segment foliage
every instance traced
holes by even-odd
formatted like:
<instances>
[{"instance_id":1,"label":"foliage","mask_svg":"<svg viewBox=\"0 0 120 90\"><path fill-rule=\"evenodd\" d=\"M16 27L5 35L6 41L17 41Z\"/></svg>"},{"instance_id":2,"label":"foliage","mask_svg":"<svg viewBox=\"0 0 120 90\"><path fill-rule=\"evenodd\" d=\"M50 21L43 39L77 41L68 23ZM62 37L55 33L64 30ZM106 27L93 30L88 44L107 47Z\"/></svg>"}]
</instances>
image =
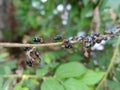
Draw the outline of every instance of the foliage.
<instances>
[{"instance_id":1,"label":"foliage","mask_svg":"<svg viewBox=\"0 0 120 90\"><path fill-rule=\"evenodd\" d=\"M21 48L20 52L15 51L15 55L17 52L17 57L14 55L3 49L0 54L0 86L1 90L8 90L9 88L12 90L94 90L101 80L106 72L106 70L114 53L113 54L114 47L117 41L117 36L112 40L108 41L105 45L103 50L97 51L98 50L93 50L97 58L91 56L88 58L85 57L80 44L74 44L74 48L65 50L67 49L58 46L54 47L48 47L38 48L42 61L39 68L34 68L26 66L24 62L26 58ZM62 35L65 39L69 37L74 36L81 32L85 32L86 35L88 35L92 32L98 32L101 34L103 34L105 28L110 30L115 24L120 22L120 1L118 0L62 0L12 0L16 10L15 13L15 17L17 22L17 26L16 28L17 34L13 35L16 40L20 35L22 38L21 42L25 40L29 43L33 43L32 39L36 36L40 36L44 38L45 42L55 42L53 39L55 35ZM115 64L108 76L106 82L106 86L101 87L101 90L106 90L107 87L110 90L120 90L120 76L119 78L120 72L120 48L117 56L116 57ZM98 8L98 16L94 13L97 6ZM97 25L99 26L99 30L96 29ZM93 20L94 16L96 21ZM96 62L98 63L96 66ZM11 57L14 56L14 58Z\"/></svg>"}]
</instances>

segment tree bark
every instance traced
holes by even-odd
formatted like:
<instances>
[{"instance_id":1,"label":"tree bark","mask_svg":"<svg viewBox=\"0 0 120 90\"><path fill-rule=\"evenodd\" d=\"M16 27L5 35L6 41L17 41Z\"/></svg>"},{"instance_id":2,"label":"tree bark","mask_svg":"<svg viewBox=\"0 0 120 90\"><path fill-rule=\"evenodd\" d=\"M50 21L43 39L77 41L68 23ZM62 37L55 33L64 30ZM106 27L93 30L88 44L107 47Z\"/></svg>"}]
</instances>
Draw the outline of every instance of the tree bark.
<instances>
[{"instance_id":1,"label":"tree bark","mask_svg":"<svg viewBox=\"0 0 120 90\"><path fill-rule=\"evenodd\" d=\"M12 0L0 0L0 40L4 38L5 39L2 35L3 31L5 32L9 31L10 32L14 32L15 28L16 24L15 26L16 23L15 22L14 14L15 10L14 6L12 2Z\"/></svg>"}]
</instances>

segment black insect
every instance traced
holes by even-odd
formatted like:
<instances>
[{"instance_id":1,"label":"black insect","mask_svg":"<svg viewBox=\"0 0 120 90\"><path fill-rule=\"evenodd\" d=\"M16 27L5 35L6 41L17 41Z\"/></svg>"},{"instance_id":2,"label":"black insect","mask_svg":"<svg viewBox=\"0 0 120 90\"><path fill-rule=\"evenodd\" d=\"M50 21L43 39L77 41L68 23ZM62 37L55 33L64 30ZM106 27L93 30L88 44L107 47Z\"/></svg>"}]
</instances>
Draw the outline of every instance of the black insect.
<instances>
[{"instance_id":1,"label":"black insect","mask_svg":"<svg viewBox=\"0 0 120 90\"><path fill-rule=\"evenodd\" d=\"M79 40L84 40L85 37L83 36L77 36L76 35L75 40L81 41Z\"/></svg>"},{"instance_id":2,"label":"black insect","mask_svg":"<svg viewBox=\"0 0 120 90\"><path fill-rule=\"evenodd\" d=\"M100 34L98 33L92 33L90 36L93 40L100 36Z\"/></svg>"},{"instance_id":3,"label":"black insect","mask_svg":"<svg viewBox=\"0 0 120 90\"><path fill-rule=\"evenodd\" d=\"M23 49L24 51L28 51L32 48L28 47L24 47Z\"/></svg>"},{"instance_id":4,"label":"black insect","mask_svg":"<svg viewBox=\"0 0 120 90\"><path fill-rule=\"evenodd\" d=\"M34 37L33 40L33 42L36 42L43 43L44 41L42 37Z\"/></svg>"},{"instance_id":5,"label":"black insect","mask_svg":"<svg viewBox=\"0 0 120 90\"><path fill-rule=\"evenodd\" d=\"M69 44L70 42L70 40L69 39L65 39L64 41L63 39L63 44Z\"/></svg>"},{"instance_id":6,"label":"black insect","mask_svg":"<svg viewBox=\"0 0 120 90\"><path fill-rule=\"evenodd\" d=\"M103 40L108 40L108 38L107 37L103 37Z\"/></svg>"},{"instance_id":7,"label":"black insect","mask_svg":"<svg viewBox=\"0 0 120 90\"><path fill-rule=\"evenodd\" d=\"M56 35L54 38L54 40L62 40L64 38L60 35Z\"/></svg>"},{"instance_id":8,"label":"black insect","mask_svg":"<svg viewBox=\"0 0 120 90\"><path fill-rule=\"evenodd\" d=\"M28 59L26 61L25 59L25 64L29 66L30 67L32 67L32 61Z\"/></svg>"},{"instance_id":9,"label":"black insect","mask_svg":"<svg viewBox=\"0 0 120 90\"><path fill-rule=\"evenodd\" d=\"M85 45L86 48L88 48L92 47L95 43L95 42L90 41L92 42L87 42Z\"/></svg>"},{"instance_id":10,"label":"black insect","mask_svg":"<svg viewBox=\"0 0 120 90\"><path fill-rule=\"evenodd\" d=\"M65 48L68 49L73 48L73 45L71 44L65 44Z\"/></svg>"},{"instance_id":11,"label":"black insect","mask_svg":"<svg viewBox=\"0 0 120 90\"><path fill-rule=\"evenodd\" d=\"M91 42L92 41L92 37L86 37L85 40L87 42Z\"/></svg>"},{"instance_id":12,"label":"black insect","mask_svg":"<svg viewBox=\"0 0 120 90\"><path fill-rule=\"evenodd\" d=\"M111 31L104 31L104 35L113 35L113 32Z\"/></svg>"},{"instance_id":13,"label":"black insect","mask_svg":"<svg viewBox=\"0 0 120 90\"><path fill-rule=\"evenodd\" d=\"M96 43L101 43L101 41L105 38L101 36L96 39Z\"/></svg>"},{"instance_id":14,"label":"black insect","mask_svg":"<svg viewBox=\"0 0 120 90\"><path fill-rule=\"evenodd\" d=\"M64 39L66 40L63 40L64 47L67 49L73 48L73 46L70 42L72 41L68 39Z\"/></svg>"},{"instance_id":15,"label":"black insect","mask_svg":"<svg viewBox=\"0 0 120 90\"><path fill-rule=\"evenodd\" d=\"M101 43L102 40L96 40L96 43Z\"/></svg>"}]
</instances>

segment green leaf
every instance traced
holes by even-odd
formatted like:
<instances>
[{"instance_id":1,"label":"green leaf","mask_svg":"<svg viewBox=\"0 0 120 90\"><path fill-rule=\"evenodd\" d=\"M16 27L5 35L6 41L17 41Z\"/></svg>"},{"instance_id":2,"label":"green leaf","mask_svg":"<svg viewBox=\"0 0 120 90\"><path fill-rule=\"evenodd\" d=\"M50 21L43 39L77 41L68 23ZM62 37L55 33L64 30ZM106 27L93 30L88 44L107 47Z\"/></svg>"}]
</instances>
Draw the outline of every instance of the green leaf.
<instances>
[{"instance_id":1,"label":"green leaf","mask_svg":"<svg viewBox=\"0 0 120 90\"><path fill-rule=\"evenodd\" d=\"M110 80L107 80L107 84L106 84L109 90L120 90L120 83L115 82Z\"/></svg>"},{"instance_id":2,"label":"green leaf","mask_svg":"<svg viewBox=\"0 0 120 90\"><path fill-rule=\"evenodd\" d=\"M84 5L86 6L88 4L89 0L83 0Z\"/></svg>"},{"instance_id":3,"label":"green leaf","mask_svg":"<svg viewBox=\"0 0 120 90\"><path fill-rule=\"evenodd\" d=\"M25 87L21 88L21 90L29 90L29 88L28 87Z\"/></svg>"},{"instance_id":4,"label":"green leaf","mask_svg":"<svg viewBox=\"0 0 120 90\"><path fill-rule=\"evenodd\" d=\"M70 61L78 61L82 60L82 57L77 53L79 52L73 54L73 53L66 59ZM74 59L75 59L76 60L74 60Z\"/></svg>"},{"instance_id":5,"label":"green leaf","mask_svg":"<svg viewBox=\"0 0 120 90\"><path fill-rule=\"evenodd\" d=\"M96 72L89 70L83 77L81 80L83 82L88 85L94 85L99 82L102 78L104 74L103 72Z\"/></svg>"},{"instance_id":6,"label":"green leaf","mask_svg":"<svg viewBox=\"0 0 120 90\"><path fill-rule=\"evenodd\" d=\"M0 88L2 88L3 84L3 79L1 75L0 76Z\"/></svg>"},{"instance_id":7,"label":"green leaf","mask_svg":"<svg viewBox=\"0 0 120 90\"><path fill-rule=\"evenodd\" d=\"M9 90L10 85L13 80L13 78L8 78L10 79L6 80L2 88L2 90Z\"/></svg>"},{"instance_id":8,"label":"green leaf","mask_svg":"<svg viewBox=\"0 0 120 90\"><path fill-rule=\"evenodd\" d=\"M76 77L83 75L86 71L86 68L81 64L77 62L69 62L71 63L63 64L59 67L58 68L55 74L55 77L59 78L63 78Z\"/></svg>"},{"instance_id":9,"label":"green leaf","mask_svg":"<svg viewBox=\"0 0 120 90\"><path fill-rule=\"evenodd\" d=\"M63 86L60 84L59 83L57 80L51 77L50 77L46 79L45 79L41 86L41 89L39 90L64 90Z\"/></svg>"},{"instance_id":10,"label":"green leaf","mask_svg":"<svg viewBox=\"0 0 120 90\"><path fill-rule=\"evenodd\" d=\"M54 60L55 60L55 55L54 57L53 52L48 52L46 53L41 55L42 59L48 64L51 64L51 61Z\"/></svg>"},{"instance_id":11,"label":"green leaf","mask_svg":"<svg viewBox=\"0 0 120 90\"><path fill-rule=\"evenodd\" d=\"M82 20L87 19L86 17L86 15L87 15L87 18L89 15L88 16L87 14L90 14L92 15L92 4L91 3L86 6L87 7L82 8L80 15L81 19L84 19ZM84 22L85 22L85 21L84 20Z\"/></svg>"},{"instance_id":12,"label":"green leaf","mask_svg":"<svg viewBox=\"0 0 120 90\"><path fill-rule=\"evenodd\" d=\"M0 54L0 58L4 58L8 56L10 54L6 52L5 52Z\"/></svg>"},{"instance_id":13,"label":"green leaf","mask_svg":"<svg viewBox=\"0 0 120 90\"><path fill-rule=\"evenodd\" d=\"M16 83L13 90L21 90L22 88L22 84L21 83L17 83L17 85Z\"/></svg>"},{"instance_id":14,"label":"green leaf","mask_svg":"<svg viewBox=\"0 0 120 90\"><path fill-rule=\"evenodd\" d=\"M36 75L40 77L44 76L44 75L48 72L47 69L39 69L36 71Z\"/></svg>"},{"instance_id":15,"label":"green leaf","mask_svg":"<svg viewBox=\"0 0 120 90\"><path fill-rule=\"evenodd\" d=\"M69 79L62 84L65 86L65 90L90 90L88 86L85 84L75 79L71 78Z\"/></svg>"},{"instance_id":16,"label":"green leaf","mask_svg":"<svg viewBox=\"0 0 120 90\"><path fill-rule=\"evenodd\" d=\"M106 5L109 0L102 0L100 6L99 7L102 12L105 8L106 6Z\"/></svg>"},{"instance_id":17,"label":"green leaf","mask_svg":"<svg viewBox=\"0 0 120 90\"><path fill-rule=\"evenodd\" d=\"M22 84L21 83L17 83L14 88L13 90L29 90L29 88L27 87L22 87Z\"/></svg>"}]
</instances>

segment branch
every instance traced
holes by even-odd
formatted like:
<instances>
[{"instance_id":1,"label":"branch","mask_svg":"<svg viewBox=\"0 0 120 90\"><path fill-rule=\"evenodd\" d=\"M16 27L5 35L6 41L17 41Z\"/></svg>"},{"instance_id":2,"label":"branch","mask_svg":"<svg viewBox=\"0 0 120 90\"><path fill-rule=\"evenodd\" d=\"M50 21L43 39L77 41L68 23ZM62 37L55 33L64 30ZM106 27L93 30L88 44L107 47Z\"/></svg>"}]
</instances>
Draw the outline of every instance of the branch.
<instances>
[{"instance_id":1,"label":"branch","mask_svg":"<svg viewBox=\"0 0 120 90\"><path fill-rule=\"evenodd\" d=\"M15 43L0 43L0 46L3 47L38 47L51 46L55 46L62 45L64 43L62 42L55 42L57 43L52 43L38 44L29 44ZM73 44L79 42L77 41L72 41L71 43Z\"/></svg>"},{"instance_id":2,"label":"branch","mask_svg":"<svg viewBox=\"0 0 120 90\"><path fill-rule=\"evenodd\" d=\"M3 47L38 47L51 46L56 46L64 44L64 41L60 42L52 43L50 43L36 44L29 44L25 43L27 44L17 43L0 43L0 46ZM116 27L116 30L114 30L113 35L118 34L120 31L120 26ZM84 40L80 41L76 40L74 40L70 42L72 44L80 42L84 42ZM108 36L110 35L102 35L103 37Z\"/></svg>"},{"instance_id":3,"label":"branch","mask_svg":"<svg viewBox=\"0 0 120 90\"><path fill-rule=\"evenodd\" d=\"M116 47L113 53L114 53L110 63L107 70L102 79L96 88L96 90L99 90L100 86L103 85L104 81L105 82L108 75L112 68L113 68L115 59L117 54L118 54L119 47L120 43L120 36L119 36Z\"/></svg>"}]
</instances>

